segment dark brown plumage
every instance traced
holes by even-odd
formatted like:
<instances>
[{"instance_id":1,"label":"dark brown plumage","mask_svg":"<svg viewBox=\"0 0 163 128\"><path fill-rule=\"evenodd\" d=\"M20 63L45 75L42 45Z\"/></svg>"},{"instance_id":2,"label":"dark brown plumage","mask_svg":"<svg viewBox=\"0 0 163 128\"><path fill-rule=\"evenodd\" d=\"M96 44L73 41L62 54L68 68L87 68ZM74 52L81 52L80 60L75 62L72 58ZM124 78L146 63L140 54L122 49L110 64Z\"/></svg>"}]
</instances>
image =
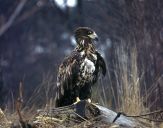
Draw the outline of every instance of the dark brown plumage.
<instances>
[{"instance_id":1,"label":"dark brown plumage","mask_svg":"<svg viewBox=\"0 0 163 128\"><path fill-rule=\"evenodd\" d=\"M98 39L96 33L91 29L87 27L80 27L74 31L77 44L76 48L75 48L69 56L65 58L59 68L57 80L56 106L59 107L73 104L76 100L82 99L82 100L91 98L91 87L97 82L99 74L100 69L102 70L102 74L105 75L106 73L106 66L104 60L100 54L95 48L93 42Z\"/></svg>"}]
</instances>

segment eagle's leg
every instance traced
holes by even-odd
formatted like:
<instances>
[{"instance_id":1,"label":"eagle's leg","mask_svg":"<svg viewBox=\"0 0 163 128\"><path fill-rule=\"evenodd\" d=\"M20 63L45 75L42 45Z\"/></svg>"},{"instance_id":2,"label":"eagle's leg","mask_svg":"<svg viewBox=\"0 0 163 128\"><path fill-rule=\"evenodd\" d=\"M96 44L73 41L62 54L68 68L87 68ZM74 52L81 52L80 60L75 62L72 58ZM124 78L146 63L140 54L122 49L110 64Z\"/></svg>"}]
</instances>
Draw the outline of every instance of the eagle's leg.
<instances>
[{"instance_id":1,"label":"eagle's leg","mask_svg":"<svg viewBox=\"0 0 163 128\"><path fill-rule=\"evenodd\" d=\"M81 88L80 93L80 97L82 100L86 100L87 102L91 103L91 94L92 88L91 90L91 85L87 84Z\"/></svg>"},{"instance_id":2,"label":"eagle's leg","mask_svg":"<svg viewBox=\"0 0 163 128\"><path fill-rule=\"evenodd\" d=\"M76 103L80 102L79 93L79 87L77 87L79 86L75 87L75 95L76 101L72 104L78 104Z\"/></svg>"}]
</instances>

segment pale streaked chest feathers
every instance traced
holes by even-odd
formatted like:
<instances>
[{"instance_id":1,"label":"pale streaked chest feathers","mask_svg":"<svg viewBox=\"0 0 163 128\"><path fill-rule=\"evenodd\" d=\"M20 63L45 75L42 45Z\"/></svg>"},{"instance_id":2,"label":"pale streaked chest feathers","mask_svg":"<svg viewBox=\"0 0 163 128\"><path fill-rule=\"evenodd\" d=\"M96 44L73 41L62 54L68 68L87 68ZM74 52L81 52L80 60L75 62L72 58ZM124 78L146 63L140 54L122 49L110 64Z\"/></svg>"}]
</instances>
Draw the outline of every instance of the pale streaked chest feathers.
<instances>
[{"instance_id":1,"label":"pale streaked chest feathers","mask_svg":"<svg viewBox=\"0 0 163 128\"><path fill-rule=\"evenodd\" d=\"M79 76L78 75L79 83L78 81L77 85L83 85L88 82L92 82L92 81L94 77L94 73L96 69L95 69L96 67L95 66L97 59L97 55L95 54L91 54L90 52L89 56L86 56L84 51L80 52L81 57L83 57L83 58L80 65L80 69Z\"/></svg>"}]
</instances>

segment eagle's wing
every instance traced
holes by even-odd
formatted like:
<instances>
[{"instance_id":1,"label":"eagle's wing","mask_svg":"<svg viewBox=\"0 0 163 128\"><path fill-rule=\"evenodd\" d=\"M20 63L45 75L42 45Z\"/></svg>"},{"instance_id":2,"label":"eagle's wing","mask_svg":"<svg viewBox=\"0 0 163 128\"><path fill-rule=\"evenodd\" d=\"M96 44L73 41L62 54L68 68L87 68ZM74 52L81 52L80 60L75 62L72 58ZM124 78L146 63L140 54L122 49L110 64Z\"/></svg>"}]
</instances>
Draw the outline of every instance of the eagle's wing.
<instances>
[{"instance_id":1,"label":"eagle's wing","mask_svg":"<svg viewBox=\"0 0 163 128\"><path fill-rule=\"evenodd\" d=\"M106 71L106 65L104 60L100 53L97 51L96 50L97 60L99 62L97 62L99 66L102 70L102 73L105 77Z\"/></svg>"},{"instance_id":2,"label":"eagle's wing","mask_svg":"<svg viewBox=\"0 0 163 128\"><path fill-rule=\"evenodd\" d=\"M80 56L78 52L74 51L73 51L70 56L66 57L62 63L59 68L57 79L57 98L58 100L62 98L62 96L64 96L65 91L69 90L70 91L73 87L77 78L77 77L79 70L79 66Z\"/></svg>"}]
</instances>

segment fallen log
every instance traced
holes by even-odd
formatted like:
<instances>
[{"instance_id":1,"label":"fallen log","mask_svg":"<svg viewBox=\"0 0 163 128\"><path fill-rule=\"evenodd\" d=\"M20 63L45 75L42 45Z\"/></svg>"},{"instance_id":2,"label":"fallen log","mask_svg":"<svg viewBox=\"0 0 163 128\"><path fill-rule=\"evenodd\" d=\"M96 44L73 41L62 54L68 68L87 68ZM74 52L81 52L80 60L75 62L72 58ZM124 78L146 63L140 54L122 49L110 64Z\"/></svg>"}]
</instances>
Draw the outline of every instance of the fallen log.
<instances>
[{"instance_id":1,"label":"fallen log","mask_svg":"<svg viewBox=\"0 0 163 128\"><path fill-rule=\"evenodd\" d=\"M86 127L92 128L94 127L98 127L117 128L146 128L150 126L146 126L139 121L133 118L130 118L123 115L119 115L119 117L115 120L116 116L117 118L117 113L109 109L99 105L90 103L86 101L81 101L77 103L78 104L63 107L47 109L43 110L44 109L39 110L33 122L33 126L36 127L45 127L50 128L57 127L61 128L68 127L75 127L79 128ZM114 120L114 124L113 122Z\"/></svg>"}]
</instances>

